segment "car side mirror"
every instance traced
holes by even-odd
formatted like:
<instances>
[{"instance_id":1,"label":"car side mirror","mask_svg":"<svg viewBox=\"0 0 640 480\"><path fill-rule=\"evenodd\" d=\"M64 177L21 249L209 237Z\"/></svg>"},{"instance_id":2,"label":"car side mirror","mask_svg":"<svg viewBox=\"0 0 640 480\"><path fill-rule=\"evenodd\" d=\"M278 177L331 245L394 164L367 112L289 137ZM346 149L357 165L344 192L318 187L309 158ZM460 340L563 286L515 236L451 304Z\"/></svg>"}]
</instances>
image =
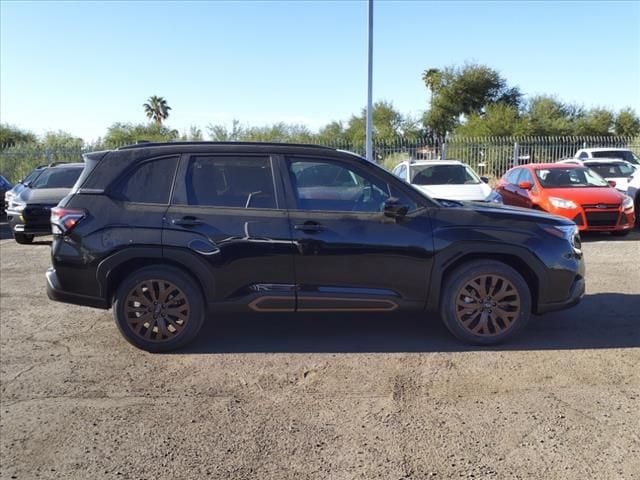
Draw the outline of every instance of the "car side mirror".
<instances>
[{"instance_id":1,"label":"car side mirror","mask_svg":"<svg viewBox=\"0 0 640 480\"><path fill-rule=\"evenodd\" d=\"M397 198L391 197L384 202L384 215L391 218L400 219L404 217L408 213L409 207L406 205L401 204Z\"/></svg>"},{"instance_id":2,"label":"car side mirror","mask_svg":"<svg viewBox=\"0 0 640 480\"><path fill-rule=\"evenodd\" d=\"M480 178L483 182L488 184L489 182L489 178L485 176L481 176Z\"/></svg>"},{"instance_id":3,"label":"car side mirror","mask_svg":"<svg viewBox=\"0 0 640 480\"><path fill-rule=\"evenodd\" d=\"M616 182L612 180L610 180L607 182L610 187L614 187L615 189L616 185Z\"/></svg>"},{"instance_id":4,"label":"car side mirror","mask_svg":"<svg viewBox=\"0 0 640 480\"><path fill-rule=\"evenodd\" d=\"M527 181L523 181L518 184L519 189L520 188L526 190L531 190L533 186L531 182Z\"/></svg>"}]
</instances>

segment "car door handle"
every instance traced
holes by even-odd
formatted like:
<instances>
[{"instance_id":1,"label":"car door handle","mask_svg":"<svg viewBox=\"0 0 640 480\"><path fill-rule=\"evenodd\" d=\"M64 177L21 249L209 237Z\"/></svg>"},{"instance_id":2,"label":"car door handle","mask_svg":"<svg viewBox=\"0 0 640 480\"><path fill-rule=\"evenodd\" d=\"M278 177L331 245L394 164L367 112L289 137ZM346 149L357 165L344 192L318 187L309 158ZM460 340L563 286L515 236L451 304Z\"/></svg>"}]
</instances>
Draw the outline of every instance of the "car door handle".
<instances>
[{"instance_id":1,"label":"car door handle","mask_svg":"<svg viewBox=\"0 0 640 480\"><path fill-rule=\"evenodd\" d=\"M190 227L197 226L203 224L203 222L195 217L187 216L180 219L174 219L172 220L172 224L186 227Z\"/></svg>"},{"instance_id":2,"label":"car door handle","mask_svg":"<svg viewBox=\"0 0 640 480\"><path fill-rule=\"evenodd\" d=\"M293 228L296 230L311 232L319 232L325 230L324 226L318 223L312 222L306 222L302 224L294 224Z\"/></svg>"}]
</instances>

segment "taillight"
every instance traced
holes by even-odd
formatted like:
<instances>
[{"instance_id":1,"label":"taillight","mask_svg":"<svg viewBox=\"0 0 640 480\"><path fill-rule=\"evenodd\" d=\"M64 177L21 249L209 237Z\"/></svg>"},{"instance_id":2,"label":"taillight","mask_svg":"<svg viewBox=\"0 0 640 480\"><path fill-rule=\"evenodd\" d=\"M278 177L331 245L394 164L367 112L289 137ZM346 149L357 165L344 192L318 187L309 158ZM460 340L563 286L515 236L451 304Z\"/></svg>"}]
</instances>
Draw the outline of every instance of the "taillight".
<instances>
[{"instance_id":1,"label":"taillight","mask_svg":"<svg viewBox=\"0 0 640 480\"><path fill-rule=\"evenodd\" d=\"M63 234L70 231L85 217L86 213L84 210L59 207L55 207L51 209L51 216L50 218L52 226L52 230L54 234Z\"/></svg>"}]
</instances>

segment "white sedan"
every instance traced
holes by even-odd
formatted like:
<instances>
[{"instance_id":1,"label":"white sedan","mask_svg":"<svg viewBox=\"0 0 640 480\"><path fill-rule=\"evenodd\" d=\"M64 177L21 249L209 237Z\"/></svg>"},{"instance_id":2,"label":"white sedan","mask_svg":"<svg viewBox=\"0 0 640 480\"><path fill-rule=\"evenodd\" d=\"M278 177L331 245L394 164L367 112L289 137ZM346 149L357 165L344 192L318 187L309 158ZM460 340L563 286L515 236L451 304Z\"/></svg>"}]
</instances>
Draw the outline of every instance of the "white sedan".
<instances>
[{"instance_id":1,"label":"white sedan","mask_svg":"<svg viewBox=\"0 0 640 480\"><path fill-rule=\"evenodd\" d=\"M431 160L429 161L406 161L401 163L393 169L393 174L411 184L431 197L437 199L464 201L478 201L502 203L502 198L500 194L492 190L487 183L487 179L479 177L468 165L456 160Z\"/></svg>"}]
</instances>

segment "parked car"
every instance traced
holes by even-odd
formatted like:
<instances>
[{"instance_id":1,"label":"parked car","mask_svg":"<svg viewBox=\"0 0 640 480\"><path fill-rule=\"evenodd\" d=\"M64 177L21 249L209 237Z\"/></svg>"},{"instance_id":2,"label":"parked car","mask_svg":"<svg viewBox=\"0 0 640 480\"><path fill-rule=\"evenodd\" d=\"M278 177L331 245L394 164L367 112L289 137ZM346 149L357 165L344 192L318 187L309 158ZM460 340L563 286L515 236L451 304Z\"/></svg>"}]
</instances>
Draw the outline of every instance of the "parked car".
<instances>
[{"instance_id":1,"label":"parked car","mask_svg":"<svg viewBox=\"0 0 640 480\"><path fill-rule=\"evenodd\" d=\"M411 184L433 198L440 199L463 201L480 201L502 203L500 195L491 189L486 178L481 177L469 166L459 161L453 160L433 160L429 161L409 161L401 162L393 171L394 175Z\"/></svg>"},{"instance_id":2,"label":"parked car","mask_svg":"<svg viewBox=\"0 0 640 480\"><path fill-rule=\"evenodd\" d=\"M635 220L634 206L631 198L612 187L605 179L589 168L579 165L555 163L553 164L533 164L512 168L501 179L497 188L502 195L505 204L540 210L565 217L574 221L580 230L608 231L615 235L622 236L628 234L633 227Z\"/></svg>"},{"instance_id":3,"label":"parked car","mask_svg":"<svg viewBox=\"0 0 640 480\"><path fill-rule=\"evenodd\" d=\"M35 236L51 235L50 214L51 208L57 205L59 201L67 195L85 167L83 163L70 163L41 168L34 180L27 182L19 192L10 199L7 209L7 219L16 243L25 244L32 243Z\"/></svg>"},{"instance_id":4,"label":"parked car","mask_svg":"<svg viewBox=\"0 0 640 480\"><path fill-rule=\"evenodd\" d=\"M18 195L29 183L37 178L44 169L44 166L39 166L32 170L26 177L15 184L12 188L5 192L4 197L4 204L5 210L8 208L12 198Z\"/></svg>"},{"instance_id":5,"label":"parked car","mask_svg":"<svg viewBox=\"0 0 640 480\"><path fill-rule=\"evenodd\" d=\"M4 176L0 175L0 194L4 198L5 194L10 190L14 187L13 186ZM0 213L4 214L5 210L5 204L3 203L0 207Z\"/></svg>"},{"instance_id":6,"label":"parked car","mask_svg":"<svg viewBox=\"0 0 640 480\"><path fill-rule=\"evenodd\" d=\"M585 293L584 266L576 225L564 218L488 203L438 202L358 155L325 147L278 144L179 142L166 144L143 144L110 151L85 154L85 169L72 192L52 210L52 267L47 271L48 295L54 300L112 310L123 337L139 348L156 352L179 348L195 338L207 314L234 311L275 312L387 312L402 309L439 312L450 331L460 339L476 344L493 344L511 337L523 327L532 313L542 313L574 306Z\"/></svg>"},{"instance_id":7,"label":"parked car","mask_svg":"<svg viewBox=\"0 0 640 480\"><path fill-rule=\"evenodd\" d=\"M640 165L640 159L632 150L625 148L608 148L584 148L577 151L574 157L582 160L596 158L614 158L624 160L635 165Z\"/></svg>"},{"instance_id":8,"label":"parked car","mask_svg":"<svg viewBox=\"0 0 640 480\"><path fill-rule=\"evenodd\" d=\"M562 160L556 163L565 163L581 165L589 168L593 170L610 183L610 184L623 193L627 193L628 184L634 173L640 169L640 166L636 166L623 160L598 158L589 160L571 159Z\"/></svg>"},{"instance_id":9,"label":"parked car","mask_svg":"<svg viewBox=\"0 0 640 480\"><path fill-rule=\"evenodd\" d=\"M633 176L628 180L627 191L628 196L633 199L635 208L636 216L636 224L640 226L640 169L637 169Z\"/></svg>"}]
</instances>

